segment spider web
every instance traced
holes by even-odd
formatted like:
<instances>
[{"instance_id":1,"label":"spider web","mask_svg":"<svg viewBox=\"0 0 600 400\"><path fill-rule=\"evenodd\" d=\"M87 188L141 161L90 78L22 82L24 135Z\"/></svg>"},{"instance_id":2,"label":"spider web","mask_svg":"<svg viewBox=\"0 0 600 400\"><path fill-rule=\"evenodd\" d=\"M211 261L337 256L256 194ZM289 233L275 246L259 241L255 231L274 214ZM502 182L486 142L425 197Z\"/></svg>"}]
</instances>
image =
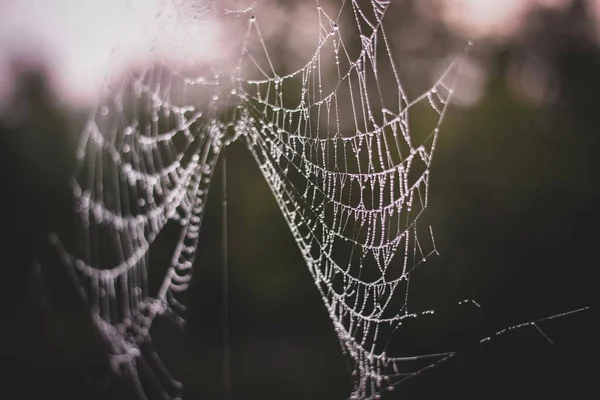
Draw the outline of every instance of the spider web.
<instances>
[{"instance_id":1,"label":"spider web","mask_svg":"<svg viewBox=\"0 0 600 400\"><path fill-rule=\"evenodd\" d=\"M411 274L438 254L432 230L425 219L431 164L441 126L450 103L463 54L456 57L425 92L411 99L403 88L384 23L389 1L315 3L318 22L314 52L302 68L283 73L278 70L263 34L259 6L225 9L214 3L162 2L163 9L201 24L219 16L243 25L237 61L230 66L217 62L193 72L162 59L106 87L106 92L82 131L76 153L78 165L71 178L75 220L72 231L51 234L51 240L76 283L98 329L110 348L110 363L114 374L129 379L139 398L180 397L182 385L170 376L153 347L150 328L156 317L167 316L183 324L185 308L182 296L191 279L199 233L213 173L222 148L234 140L243 141L256 161L275 198L321 296L345 354L352 362L354 387L350 398L376 398L403 380L452 358L454 352L401 357L387 353L391 336L409 320L433 314L433 310L419 311L409 308ZM179 234L163 279L156 292L148 288L149 249L166 224L178 225ZM431 126L416 130L410 118L417 109L428 113Z\"/></svg>"}]
</instances>

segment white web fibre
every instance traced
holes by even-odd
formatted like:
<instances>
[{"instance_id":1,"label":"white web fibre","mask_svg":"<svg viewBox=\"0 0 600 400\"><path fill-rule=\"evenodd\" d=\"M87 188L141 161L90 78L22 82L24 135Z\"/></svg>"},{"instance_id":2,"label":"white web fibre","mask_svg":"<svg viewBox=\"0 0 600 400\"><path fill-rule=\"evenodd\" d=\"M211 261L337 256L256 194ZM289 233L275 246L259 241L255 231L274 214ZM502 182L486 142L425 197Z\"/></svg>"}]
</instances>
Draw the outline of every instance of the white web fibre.
<instances>
[{"instance_id":1,"label":"white web fibre","mask_svg":"<svg viewBox=\"0 0 600 400\"><path fill-rule=\"evenodd\" d=\"M455 353L425 354L414 357L395 357L386 353L388 339L406 320L434 313L409 308L411 273L437 253L431 228L421 222L428 203L429 172L442 122L447 111L462 55L455 59L428 90L411 100L404 91L384 26L389 2L372 0L368 2L348 1L338 5L315 3L317 20L316 45L302 69L280 73L261 31L263 24L258 6L223 9L211 3L197 7L193 2L164 2L166 10L186 11L193 5L192 19L228 18L243 24L246 31L233 49L240 49L233 67L221 60L202 66L203 72L189 72L190 58L184 69L163 60L127 76L119 85L111 84L83 130L77 150L78 167L71 180L77 223L73 234L65 238L55 234L51 238L90 307L93 319L111 348L114 373L129 377L140 398L152 396L139 377L140 369L148 372L169 397L178 398L182 386L168 375L152 347L149 327L158 315L168 315L181 322L184 308L179 295L188 288L211 178L221 149L234 139L246 143L270 187L320 293L343 350L354 364L352 398L377 398L382 390L393 390L395 384L451 357ZM160 231L172 220L180 224L180 233L165 276L157 293L151 293L147 285L149 249ZM428 110L434 122L428 132L415 132L409 117L417 106Z\"/></svg>"}]
</instances>

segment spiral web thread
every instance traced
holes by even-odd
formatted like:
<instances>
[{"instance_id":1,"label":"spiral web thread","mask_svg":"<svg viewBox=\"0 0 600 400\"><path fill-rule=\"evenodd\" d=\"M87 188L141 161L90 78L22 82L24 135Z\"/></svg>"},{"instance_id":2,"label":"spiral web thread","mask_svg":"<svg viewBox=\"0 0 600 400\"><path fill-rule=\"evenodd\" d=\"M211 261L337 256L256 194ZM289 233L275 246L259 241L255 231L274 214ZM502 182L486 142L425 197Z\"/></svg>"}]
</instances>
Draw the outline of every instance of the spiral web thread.
<instances>
[{"instance_id":1,"label":"spiral web thread","mask_svg":"<svg viewBox=\"0 0 600 400\"><path fill-rule=\"evenodd\" d=\"M390 336L408 320L432 314L433 310L417 312L409 308L411 274L437 252L431 228L421 222L428 203L429 172L441 125L451 99L462 56L457 57L426 92L410 100L403 89L383 23L389 1L342 1L337 15L331 15L316 1L319 24L315 52L302 68L279 76L254 13L256 6L238 10L222 10L215 4L193 5L193 17L209 18L216 12L246 24L238 60L230 71L213 66L201 74L192 74L162 61L130 74L117 85L110 86L84 128L76 152L78 167L70 180L75 204L76 227L71 235L52 234L51 239L89 306L92 318L109 347L113 374L128 378L139 398L179 398L182 386L169 375L153 347L149 329L156 316L166 315L182 323L185 310L180 294L189 286L207 195L220 150L232 140L243 140L255 159L280 208L324 302L344 353L350 358L354 370L352 398L376 398L402 380L447 360L454 352L397 358L386 353ZM156 294L148 289L149 248L170 220L180 231L165 277ZM409 117L417 107L427 110L435 123L425 132L414 133ZM352 17L342 20L342 11Z\"/></svg>"}]
</instances>

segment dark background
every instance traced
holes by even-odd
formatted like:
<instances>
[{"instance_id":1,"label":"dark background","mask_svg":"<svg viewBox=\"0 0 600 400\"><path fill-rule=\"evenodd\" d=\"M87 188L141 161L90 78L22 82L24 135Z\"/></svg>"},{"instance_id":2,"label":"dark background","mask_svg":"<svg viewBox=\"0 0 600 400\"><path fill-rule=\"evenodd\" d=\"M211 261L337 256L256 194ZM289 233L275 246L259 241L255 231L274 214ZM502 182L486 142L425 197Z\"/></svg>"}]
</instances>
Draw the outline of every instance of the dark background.
<instances>
[{"instance_id":1,"label":"dark background","mask_svg":"<svg viewBox=\"0 0 600 400\"><path fill-rule=\"evenodd\" d=\"M418 295L423 305L436 306L440 316L430 325L416 326L405 342L418 348L461 349L460 355L446 364L400 385L387 398L429 399L444 396L455 398L588 398L598 396L592 380L598 373L597 331L592 324L597 298L593 270L598 267L598 150L600 126L600 52L593 23L584 1L575 1L563 11L538 10L531 14L519 35L505 41L483 41L475 46L471 55L487 67L483 98L468 107L453 107L445 120L432 172L429 214L441 255L439 263L425 272L429 287ZM73 142L85 118L85 113L65 109L48 89L43 65L15 61L19 87L0 120L1 253L2 337L0 344L2 391L7 399L81 398L98 399L117 395L103 387L103 350L69 281L46 244L47 233L69 213L66 179L72 166ZM264 179L241 142L228 147L230 304L232 367L232 399L343 399L351 389L349 371L322 302ZM160 354L174 376L185 383L184 398L222 398L222 317L220 179L214 180L204 221L193 285L189 292L188 326L184 329L158 319L152 334ZM528 90L514 83L514 72L533 61L546 75L553 92L535 101L522 94ZM508 326L584 307L593 306L590 310L538 324L555 344L548 343L532 326L516 330L485 345L475 345L481 337ZM417 15L433 33L432 43L455 43L463 40L421 14ZM159 260L171 243L166 229L150 256ZM485 310L452 306L466 297L477 301Z\"/></svg>"}]
</instances>

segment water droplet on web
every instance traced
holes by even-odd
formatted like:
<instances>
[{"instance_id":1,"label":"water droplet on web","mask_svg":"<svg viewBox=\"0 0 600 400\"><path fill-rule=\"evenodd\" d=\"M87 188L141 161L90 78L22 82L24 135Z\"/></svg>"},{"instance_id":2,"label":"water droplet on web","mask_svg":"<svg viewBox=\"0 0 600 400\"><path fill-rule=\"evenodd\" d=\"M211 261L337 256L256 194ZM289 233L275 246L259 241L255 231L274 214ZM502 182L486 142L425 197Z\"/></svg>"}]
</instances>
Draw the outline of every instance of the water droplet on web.
<instances>
[{"instance_id":1,"label":"water droplet on web","mask_svg":"<svg viewBox=\"0 0 600 400\"><path fill-rule=\"evenodd\" d=\"M80 197L82 193L81 187L77 185L73 187L73 195L76 197Z\"/></svg>"},{"instance_id":2,"label":"water droplet on web","mask_svg":"<svg viewBox=\"0 0 600 400\"><path fill-rule=\"evenodd\" d=\"M337 272L333 266L339 257L336 245L341 244L341 250L367 250L369 245L383 248L372 252L382 271L389 266L397 246L399 255L395 259L411 268L428 261L426 255L433 254L427 247L409 254L402 244L417 242L417 231L402 225L405 219L416 219L425 206L416 199L417 192L427 186L429 170L425 170L420 182L408 182L411 166L424 160L426 169L436 146L414 148L407 116L413 104L402 94L399 108L389 112L382 104L372 108L366 91L356 100L365 102L367 132L350 131L344 136L340 127L329 129L325 138L313 129L312 106L332 113L331 124L363 113L355 107L346 115L332 106L347 99L347 93L333 89L330 98L319 94L345 80L342 75L321 73L318 69L323 58L319 55L312 58L305 67L290 75L285 74L286 83L273 71L256 82L245 82L246 72L238 65L233 76L222 71L223 81L214 69L206 78L181 76L176 79L185 91L203 90L202 103L195 109L192 98L170 98L170 87L162 77L167 71L150 69L141 76L129 78L126 97L142 96L143 100L130 99L140 107L131 116L118 103L121 92L112 95L98 107L91 121L98 123L94 132L82 132L91 138L76 154L84 171L79 182L88 195L77 198L81 223L85 226L97 215L113 233L117 228L125 243L135 243L141 231L149 245L169 221L189 227L203 213L204 203L188 202L193 187L210 183L213 167L195 150L186 150L197 137L197 121L202 120L201 134L217 140L225 125L213 116L195 116L200 108L215 106L223 96L237 112L233 127L238 135L244 132L261 159L260 166L290 224L295 239L310 268L323 272L320 278L324 284L332 284L333 277L344 271L349 275L365 265L357 256L345 260ZM370 284L356 275L339 282L342 291L332 294L332 303L325 306L338 323L335 330L353 361L353 399L378 398L393 390L389 380L378 378L390 364L384 357L378 358L374 351L376 337L367 337L359 332L372 332L373 325L356 308L364 303L380 316L382 302L391 296L390 277L384 273L380 283ZM316 1L319 32L329 26L334 62L359 73L373 73L377 80L378 70L365 59L374 49L373 36L362 41L362 59L350 60L345 56L338 24L325 13ZM129 294L134 308L152 306L150 294L132 286L144 283L138 279L128 283L122 294ZM150 319L135 317L134 328L116 332L122 338L143 342L148 332L139 328L150 328ZM397 161L394 147L379 141L391 134L412 152L408 161ZM100 167L97 151L114 158L115 173L95 174L93 168ZM265 113L254 112L254 101L246 102L245 84L257 89L257 99ZM98 269L88 274L101 277L100 287L96 286L95 295L104 287L105 296L116 294ZM320 248L312 249L313 229L329 228ZM448 88L438 81L428 93L435 102ZM301 91L300 105L295 107L283 102L291 92ZM390 327L400 324L408 310L402 309L389 318ZM137 244L122 247L129 260L143 250ZM246 29L252 28L257 18L244 10L235 15L250 22ZM296 186L292 179L298 180L299 196L287 199L285 191ZM185 243L178 243L191 253L195 246L190 243L195 233L190 230ZM134 272L146 268L145 263L135 261L126 263ZM333 215L322 201L322 196L329 196L333 202ZM381 108L383 115L380 121L369 110ZM332 262L318 257L319 251L336 259ZM87 265L75 266L85 278ZM366 157L371 165L364 170L360 163ZM371 207L367 207L362 198L373 197ZM146 159L157 164L146 169L143 163ZM123 210L114 210L119 199L123 202ZM102 306L102 315L106 311L104 302L92 299ZM99 190L98 181L104 182L105 190ZM145 125L150 119L159 125ZM88 255L84 261L96 264ZM118 321L107 320L106 324L115 325ZM261 93L269 84L271 92ZM327 157L332 146L334 158ZM352 2L359 11L361 2ZM405 272L400 279L409 282ZM91 207L97 201L102 208ZM355 201L359 193L361 197L360 204ZM353 25L351 18L343 23ZM79 257L82 249L74 249ZM357 288L365 286L363 294ZM87 284L85 293L91 294Z\"/></svg>"}]
</instances>

